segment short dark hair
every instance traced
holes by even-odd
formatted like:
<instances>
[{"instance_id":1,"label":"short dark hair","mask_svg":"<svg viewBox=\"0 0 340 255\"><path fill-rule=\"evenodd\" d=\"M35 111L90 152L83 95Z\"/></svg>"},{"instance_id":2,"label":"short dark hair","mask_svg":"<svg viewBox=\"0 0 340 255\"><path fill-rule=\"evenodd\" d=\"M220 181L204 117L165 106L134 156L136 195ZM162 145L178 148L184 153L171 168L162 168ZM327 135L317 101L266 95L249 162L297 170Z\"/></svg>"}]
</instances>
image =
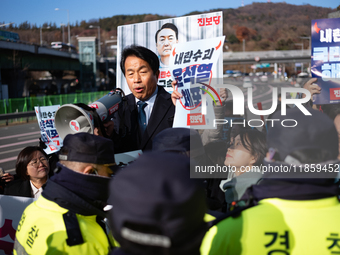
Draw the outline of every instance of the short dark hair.
<instances>
[{"instance_id":1,"label":"short dark hair","mask_svg":"<svg viewBox=\"0 0 340 255\"><path fill-rule=\"evenodd\" d=\"M155 37L155 41L157 44L157 37L160 31L164 29L170 29L174 31L176 35L176 39L178 40L178 30L176 26L177 25L175 25L172 23L167 23L163 24L161 28L156 32Z\"/></svg>"},{"instance_id":2,"label":"short dark hair","mask_svg":"<svg viewBox=\"0 0 340 255\"><path fill-rule=\"evenodd\" d=\"M256 162L252 165L256 166L260 166L262 164L263 160L265 157L267 152L266 137L265 133L261 132L256 129L242 129L240 132L240 137L242 144L256 159Z\"/></svg>"},{"instance_id":3,"label":"short dark hair","mask_svg":"<svg viewBox=\"0 0 340 255\"><path fill-rule=\"evenodd\" d=\"M159 69L159 60L156 54L152 51L144 47L136 45L131 45L123 49L121 56L120 67L125 77L125 62L128 56L134 56L139 58L147 62L150 66L154 74L156 74Z\"/></svg>"},{"instance_id":4,"label":"short dark hair","mask_svg":"<svg viewBox=\"0 0 340 255\"><path fill-rule=\"evenodd\" d=\"M108 138L108 136L105 130L105 128L102 121L101 121L100 117L97 112L95 108L90 107L87 105L83 103L77 103L73 105L80 107L86 111L90 112L93 116L93 119L94 127L99 129L103 137Z\"/></svg>"},{"instance_id":5,"label":"short dark hair","mask_svg":"<svg viewBox=\"0 0 340 255\"><path fill-rule=\"evenodd\" d=\"M25 147L19 154L17 158L16 165L16 173L19 178L23 180L29 180L30 178L27 173L27 166L29 163L33 158L35 152L38 151L40 151L48 160L48 156L47 155L41 147L35 146L27 146L29 147Z\"/></svg>"}]
</instances>

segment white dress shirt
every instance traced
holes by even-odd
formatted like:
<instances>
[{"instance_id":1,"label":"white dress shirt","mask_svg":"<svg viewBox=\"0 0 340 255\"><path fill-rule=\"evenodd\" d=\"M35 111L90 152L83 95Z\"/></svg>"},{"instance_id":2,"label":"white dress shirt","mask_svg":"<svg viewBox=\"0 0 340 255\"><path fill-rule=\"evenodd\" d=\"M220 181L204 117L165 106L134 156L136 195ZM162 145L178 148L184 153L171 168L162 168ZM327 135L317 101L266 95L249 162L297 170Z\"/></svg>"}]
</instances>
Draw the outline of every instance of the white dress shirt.
<instances>
[{"instance_id":1,"label":"white dress shirt","mask_svg":"<svg viewBox=\"0 0 340 255\"><path fill-rule=\"evenodd\" d=\"M42 191L42 187L39 188L39 189L35 187L31 181L30 182L31 187L32 191L32 194L35 199L39 198L40 194L41 196Z\"/></svg>"},{"instance_id":2,"label":"white dress shirt","mask_svg":"<svg viewBox=\"0 0 340 255\"><path fill-rule=\"evenodd\" d=\"M154 93L152 95L148 100L144 101L145 102L147 103L147 107L146 105L144 109L146 116L146 125L148 125L148 121L151 115L153 107L158 91L158 87L156 87L156 89ZM136 98L136 103L141 100Z\"/></svg>"}]
</instances>

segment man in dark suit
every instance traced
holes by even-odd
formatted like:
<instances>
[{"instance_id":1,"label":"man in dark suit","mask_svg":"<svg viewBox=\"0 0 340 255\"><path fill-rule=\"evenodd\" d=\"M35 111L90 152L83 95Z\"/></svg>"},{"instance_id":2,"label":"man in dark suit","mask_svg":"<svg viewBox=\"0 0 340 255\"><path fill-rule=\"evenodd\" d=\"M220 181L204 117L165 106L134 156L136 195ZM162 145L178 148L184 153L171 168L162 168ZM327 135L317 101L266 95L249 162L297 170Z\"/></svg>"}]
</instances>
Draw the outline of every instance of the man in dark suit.
<instances>
[{"instance_id":1,"label":"man in dark suit","mask_svg":"<svg viewBox=\"0 0 340 255\"><path fill-rule=\"evenodd\" d=\"M123 49L120 65L122 71L125 77L130 90L132 93L126 96L123 100L122 107L115 113L111 117L111 121L105 123L108 134L114 142L115 146L115 152L119 153L141 149L142 151L151 150L152 146L152 139L161 131L172 126L175 112L175 107L169 93L165 91L163 87L157 85L159 73L159 60L156 54L150 50L144 47L133 45Z\"/></svg>"}]
</instances>

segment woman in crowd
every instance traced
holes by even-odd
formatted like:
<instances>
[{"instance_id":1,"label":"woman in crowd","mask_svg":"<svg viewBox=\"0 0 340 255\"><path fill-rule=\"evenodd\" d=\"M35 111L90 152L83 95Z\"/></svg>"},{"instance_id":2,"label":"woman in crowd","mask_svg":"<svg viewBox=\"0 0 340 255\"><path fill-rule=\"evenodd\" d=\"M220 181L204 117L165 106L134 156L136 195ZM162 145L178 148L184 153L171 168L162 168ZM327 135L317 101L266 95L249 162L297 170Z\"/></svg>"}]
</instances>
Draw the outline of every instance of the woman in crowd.
<instances>
[{"instance_id":1,"label":"woman in crowd","mask_svg":"<svg viewBox=\"0 0 340 255\"><path fill-rule=\"evenodd\" d=\"M16 163L16 174L18 179L12 182L5 187L4 195L9 195L27 197L38 198L42 191L42 187L47 181L50 168L46 153L44 152L42 148L35 146L28 146L21 151L18 156Z\"/></svg>"},{"instance_id":2,"label":"woman in crowd","mask_svg":"<svg viewBox=\"0 0 340 255\"><path fill-rule=\"evenodd\" d=\"M224 163L224 165L228 167L229 171L229 177L227 180L221 181L220 187L225 193L225 197L227 204L227 210L230 210L232 202L240 200L246 189L250 186L259 182L262 176L260 167L267 151L266 144L266 135L262 132L255 129L245 129L240 131L240 132L235 138L228 149Z\"/></svg>"}]
</instances>

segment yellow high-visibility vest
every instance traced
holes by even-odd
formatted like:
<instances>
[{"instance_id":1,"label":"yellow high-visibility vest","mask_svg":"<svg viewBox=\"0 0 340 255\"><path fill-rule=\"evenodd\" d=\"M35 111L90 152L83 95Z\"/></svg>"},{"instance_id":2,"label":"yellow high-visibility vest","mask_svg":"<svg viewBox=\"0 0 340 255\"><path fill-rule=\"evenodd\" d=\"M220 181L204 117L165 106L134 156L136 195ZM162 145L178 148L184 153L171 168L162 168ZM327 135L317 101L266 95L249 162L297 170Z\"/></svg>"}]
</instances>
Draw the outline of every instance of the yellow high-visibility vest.
<instances>
[{"instance_id":1,"label":"yellow high-visibility vest","mask_svg":"<svg viewBox=\"0 0 340 255\"><path fill-rule=\"evenodd\" d=\"M209 230L203 240L201 247L201 255L215 254L222 255L231 254L235 255L240 254L244 255L265 254L281 255L287 254L291 255L312 254L318 255L323 254L340 254L340 204L336 196L322 199L297 201L274 198L261 200L258 205L245 210L237 217L229 217L223 220Z\"/></svg>"},{"instance_id":2,"label":"yellow high-visibility vest","mask_svg":"<svg viewBox=\"0 0 340 255\"><path fill-rule=\"evenodd\" d=\"M68 245L68 241L72 243L72 240L67 241L68 237L63 215L69 211L61 207L57 204L40 196L37 201L31 204L26 208L18 225L16 234L16 238L14 248L13 255L28 254L32 254L36 255L43 254L105 254L105 255L109 253L110 249L107 236L102 228L96 221L96 216L86 216L75 214L76 218L78 222L81 235L83 242L75 245Z\"/></svg>"}]
</instances>

